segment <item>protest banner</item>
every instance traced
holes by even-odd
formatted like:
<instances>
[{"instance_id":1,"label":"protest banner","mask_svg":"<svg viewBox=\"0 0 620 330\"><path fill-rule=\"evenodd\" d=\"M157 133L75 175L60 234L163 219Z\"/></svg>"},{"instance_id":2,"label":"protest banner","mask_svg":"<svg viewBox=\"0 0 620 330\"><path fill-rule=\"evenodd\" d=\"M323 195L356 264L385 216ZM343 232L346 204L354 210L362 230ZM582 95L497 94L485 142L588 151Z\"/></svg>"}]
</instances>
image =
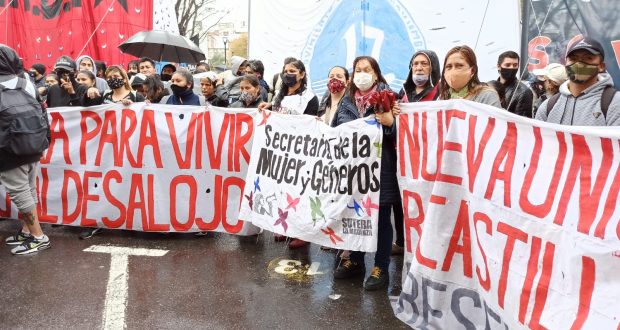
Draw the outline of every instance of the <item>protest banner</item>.
<instances>
[{"instance_id":1,"label":"protest banner","mask_svg":"<svg viewBox=\"0 0 620 330\"><path fill-rule=\"evenodd\" d=\"M568 127L523 118L493 107L462 100L401 105L404 110L398 119L399 182L403 199L406 252L402 294L391 301L396 316L410 326L422 329L434 328L537 329L618 329L620 322L620 311L617 300L620 295L620 211L619 204L620 176L620 134L616 128Z\"/></svg>"},{"instance_id":2,"label":"protest banner","mask_svg":"<svg viewBox=\"0 0 620 330\"><path fill-rule=\"evenodd\" d=\"M88 108L49 108L51 136L50 146L41 159L41 169L38 177L39 203L40 222L65 225L162 232L216 231L245 235L258 233L258 228L237 218L250 155L256 110L228 109L211 107L173 106L140 103L125 107L118 105L105 105ZM17 211L10 206L8 196L0 199L0 217L17 217ZM0 196L7 196L0 185Z\"/></svg>"},{"instance_id":3,"label":"protest banner","mask_svg":"<svg viewBox=\"0 0 620 330\"><path fill-rule=\"evenodd\" d=\"M256 127L246 182L240 214L240 218L272 232L335 248L372 252L376 250L378 205L379 199L380 158L383 134L381 127L374 117L353 121L335 128L330 127L317 118L309 116L285 115L266 111L255 118Z\"/></svg>"}]
</instances>

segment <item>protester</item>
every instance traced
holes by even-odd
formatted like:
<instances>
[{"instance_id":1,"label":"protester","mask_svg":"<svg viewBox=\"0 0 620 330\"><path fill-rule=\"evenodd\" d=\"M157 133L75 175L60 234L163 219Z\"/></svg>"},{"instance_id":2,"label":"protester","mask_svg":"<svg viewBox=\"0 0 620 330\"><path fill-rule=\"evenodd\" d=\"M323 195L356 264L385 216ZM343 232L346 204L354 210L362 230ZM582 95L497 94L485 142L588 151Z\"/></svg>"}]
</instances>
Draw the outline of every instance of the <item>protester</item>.
<instances>
[{"instance_id":1,"label":"protester","mask_svg":"<svg viewBox=\"0 0 620 330\"><path fill-rule=\"evenodd\" d=\"M337 119L337 111L341 103L344 99L346 89L349 79L349 73L347 69L341 66L335 66L328 72L328 81L327 85L328 91L323 97L319 105L318 115L325 123L334 127L338 126L339 123ZM355 107L352 103L349 105Z\"/></svg>"},{"instance_id":2,"label":"protester","mask_svg":"<svg viewBox=\"0 0 620 330\"><path fill-rule=\"evenodd\" d=\"M182 105L191 105L202 106L207 104L204 96L195 94L192 89L193 89L194 80L190 72L184 68L179 68L172 76L170 88L172 91L172 96L164 96L159 103L165 104Z\"/></svg>"},{"instance_id":3,"label":"protester","mask_svg":"<svg viewBox=\"0 0 620 330\"><path fill-rule=\"evenodd\" d=\"M59 80L58 76L54 73L49 73L51 74L47 74L45 78L45 82L46 88L48 88L53 85L59 85Z\"/></svg>"},{"instance_id":4,"label":"protester","mask_svg":"<svg viewBox=\"0 0 620 330\"><path fill-rule=\"evenodd\" d=\"M557 124L585 126L620 126L620 98L613 85L611 77L606 73L604 60L605 56L604 49L598 41L589 37L584 37L570 45L566 56L565 67L568 78L559 88L559 93L548 99L541 104L536 114L536 119Z\"/></svg>"},{"instance_id":5,"label":"protester","mask_svg":"<svg viewBox=\"0 0 620 330\"><path fill-rule=\"evenodd\" d=\"M97 71L94 60L90 56L82 55L76 59L77 68L79 71L86 70L93 72L95 76L97 75ZM96 76L96 86L101 94L110 88L105 81L107 80L97 77Z\"/></svg>"},{"instance_id":6,"label":"protester","mask_svg":"<svg viewBox=\"0 0 620 330\"><path fill-rule=\"evenodd\" d=\"M129 80L125 71L121 66L110 66L106 71L107 84L109 85L111 90L107 90L103 95L95 88L90 88L86 91L84 100L82 104L90 103L90 105L101 104L108 104L121 103L126 106L127 106L134 102L142 102L145 100L143 96L132 89L129 83Z\"/></svg>"},{"instance_id":7,"label":"protester","mask_svg":"<svg viewBox=\"0 0 620 330\"><path fill-rule=\"evenodd\" d=\"M273 78L272 79L272 83L269 90L268 102L271 102L281 88L282 82L282 76L284 72L285 68L286 65L296 60L296 58L292 57L288 57L286 58L285 58L281 72L274 74Z\"/></svg>"},{"instance_id":8,"label":"protester","mask_svg":"<svg viewBox=\"0 0 620 330\"><path fill-rule=\"evenodd\" d=\"M229 73L224 75L224 79L223 83L225 87L228 91L229 99L229 103L231 104L237 101L239 97L240 93L240 87L239 85L241 76L245 75L245 68L247 64L247 59L239 56L232 56L231 61L231 69Z\"/></svg>"},{"instance_id":9,"label":"protester","mask_svg":"<svg viewBox=\"0 0 620 330\"><path fill-rule=\"evenodd\" d=\"M364 283L364 289L369 290L376 290L387 287L389 283L388 267L389 267L392 242L392 236L391 211L394 205L399 199L399 191L396 172L396 130L393 113L394 108L384 112L378 107L370 104L370 99L373 94L389 88L377 62L374 58L367 56L361 56L354 59L353 66L354 70L351 78L353 82L349 87L349 95L344 98L350 98L356 109L358 116L349 118L350 120L375 115L378 122L382 125L384 136L381 151L380 196L379 205L377 250L374 261L374 267ZM334 272L334 278L339 280L365 274L364 252L352 251L348 260L344 259ZM338 113L342 112L339 106Z\"/></svg>"},{"instance_id":10,"label":"protester","mask_svg":"<svg viewBox=\"0 0 620 330\"><path fill-rule=\"evenodd\" d=\"M23 154L27 150L19 150L23 153L19 155L10 150L10 145L6 148L0 148L0 182L17 208L21 218L24 223L18 233L5 239L6 244L14 247L10 252L15 255L31 254L51 247L49 238L43 233L38 219L37 208L37 196L36 181L39 168L39 160L42 155L42 151L47 148L48 129L37 135L38 139L29 139L28 144L41 151ZM0 85L9 90L14 90L21 86L21 92L4 90L0 92L3 106L15 103L20 105L19 114L27 114L34 113L38 116L44 116L41 106L36 99L36 91L34 85L21 69L20 61L17 54L12 48L0 44ZM31 136L30 135L19 134L10 138L12 143ZM20 92L19 99L14 99L10 96L15 95ZM4 134L0 134L5 138L9 138ZM38 141L37 145L31 144ZM26 105L24 100L29 101Z\"/></svg>"},{"instance_id":11,"label":"protester","mask_svg":"<svg viewBox=\"0 0 620 330\"><path fill-rule=\"evenodd\" d=\"M498 81L496 80L492 80L487 83L489 87L491 87L497 92L500 102L502 108L506 109L508 106L506 98L506 89L504 85Z\"/></svg>"},{"instance_id":12,"label":"protester","mask_svg":"<svg viewBox=\"0 0 620 330\"><path fill-rule=\"evenodd\" d=\"M62 56L58 58L54 67L54 72L60 79L58 85L51 85L48 87L46 103L47 103L47 107L61 107L74 105L72 102L72 94L75 94L78 84L75 79L76 63L69 56Z\"/></svg>"},{"instance_id":13,"label":"protester","mask_svg":"<svg viewBox=\"0 0 620 330\"><path fill-rule=\"evenodd\" d=\"M106 63L102 61L95 61L96 69L96 75L98 78L105 79L105 73L107 69Z\"/></svg>"},{"instance_id":14,"label":"protester","mask_svg":"<svg viewBox=\"0 0 620 330\"><path fill-rule=\"evenodd\" d=\"M318 108L319 104L317 96L307 87L307 78L305 66L301 60L295 60L285 65L284 73L282 79L283 82L280 90L272 102L273 103L262 103L260 109L271 109L275 112L289 114L305 114L315 116L318 114Z\"/></svg>"},{"instance_id":15,"label":"protester","mask_svg":"<svg viewBox=\"0 0 620 330\"><path fill-rule=\"evenodd\" d=\"M497 64L498 72L500 75L497 80L505 89L505 104L504 108L511 112L525 117L532 118L532 115L534 96L530 88L518 79L517 75L519 68L519 63L520 59L518 54L513 51L506 51L499 55Z\"/></svg>"},{"instance_id":16,"label":"protester","mask_svg":"<svg viewBox=\"0 0 620 330\"><path fill-rule=\"evenodd\" d=\"M538 98L539 101L535 108L536 111L542 102L547 99L558 93L559 93L559 87L568 79L565 67L558 63L551 63L542 69L537 69L532 72L542 84L543 88L543 92Z\"/></svg>"},{"instance_id":17,"label":"protester","mask_svg":"<svg viewBox=\"0 0 620 330\"><path fill-rule=\"evenodd\" d=\"M139 61L137 60L133 60L128 63L128 65L127 74L130 79L136 74L139 73Z\"/></svg>"},{"instance_id":18,"label":"protester","mask_svg":"<svg viewBox=\"0 0 620 330\"><path fill-rule=\"evenodd\" d=\"M130 85L132 89L146 98L146 92L144 89L144 82L147 78L144 74L138 73L131 77L130 78Z\"/></svg>"},{"instance_id":19,"label":"protester","mask_svg":"<svg viewBox=\"0 0 620 330\"><path fill-rule=\"evenodd\" d=\"M195 70L194 71L194 75L201 73L207 72L211 71L209 64L205 62L199 62L196 66Z\"/></svg>"},{"instance_id":20,"label":"protester","mask_svg":"<svg viewBox=\"0 0 620 330\"><path fill-rule=\"evenodd\" d=\"M268 100L268 96L269 86L265 80L263 80L264 70L264 66L261 60L249 60L245 68L245 75L253 75L257 77L260 83L261 88L260 89L260 94L262 101L267 102Z\"/></svg>"},{"instance_id":21,"label":"protester","mask_svg":"<svg viewBox=\"0 0 620 330\"><path fill-rule=\"evenodd\" d=\"M240 86L241 93L238 101L230 105L230 108L257 108L262 101L260 94L261 88L259 80L255 76L251 75L248 75L241 77Z\"/></svg>"},{"instance_id":22,"label":"protester","mask_svg":"<svg viewBox=\"0 0 620 330\"><path fill-rule=\"evenodd\" d=\"M153 75L151 76L147 76L143 83L143 93L145 93L145 97L147 102L154 103L160 103L161 99L165 96L169 95L169 91L165 88L163 83L157 75Z\"/></svg>"},{"instance_id":23,"label":"protester","mask_svg":"<svg viewBox=\"0 0 620 330\"><path fill-rule=\"evenodd\" d=\"M221 107L229 107L228 98L228 92L222 85L216 86L217 79L217 75L213 72L205 72L204 77L200 79L201 92L208 102L214 106Z\"/></svg>"},{"instance_id":24,"label":"protester","mask_svg":"<svg viewBox=\"0 0 620 330\"><path fill-rule=\"evenodd\" d=\"M478 75L478 69L476 57L474 51L469 47L464 45L462 46L457 46L448 51L444 61L442 76L440 83L440 99L444 100L453 99L465 99L494 106L501 109L501 104L498 94L492 87L480 82Z\"/></svg>"},{"instance_id":25,"label":"protester","mask_svg":"<svg viewBox=\"0 0 620 330\"><path fill-rule=\"evenodd\" d=\"M156 74L155 67L155 61L147 57L143 57L138 60L139 62L139 72L147 76L151 76Z\"/></svg>"},{"instance_id":26,"label":"protester","mask_svg":"<svg viewBox=\"0 0 620 330\"><path fill-rule=\"evenodd\" d=\"M441 72L438 57L434 51L428 50L423 50L415 52L410 61L410 68L409 73L402 88L399 93L399 99L403 102L433 101L438 99L439 95L438 87L438 83L441 76Z\"/></svg>"},{"instance_id":27,"label":"protester","mask_svg":"<svg viewBox=\"0 0 620 330\"><path fill-rule=\"evenodd\" d=\"M173 73L177 70L175 66L172 64L167 64L162 67L160 74L161 79L163 82L167 82L171 80Z\"/></svg>"},{"instance_id":28,"label":"protester","mask_svg":"<svg viewBox=\"0 0 620 330\"><path fill-rule=\"evenodd\" d=\"M82 70L77 73L76 80L78 84L79 84L74 94L72 94L72 104L84 106L86 107L101 104L99 100L88 98L85 96L90 88L98 89L96 85L96 77L92 71L88 70Z\"/></svg>"},{"instance_id":29,"label":"protester","mask_svg":"<svg viewBox=\"0 0 620 330\"><path fill-rule=\"evenodd\" d=\"M41 94L41 90L38 88L45 88L45 76L46 68L43 64L37 63L32 65L30 71L29 69L29 74L33 79L34 84L37 89L39 89L39 93Z\"/></svg>"}]
</instances>

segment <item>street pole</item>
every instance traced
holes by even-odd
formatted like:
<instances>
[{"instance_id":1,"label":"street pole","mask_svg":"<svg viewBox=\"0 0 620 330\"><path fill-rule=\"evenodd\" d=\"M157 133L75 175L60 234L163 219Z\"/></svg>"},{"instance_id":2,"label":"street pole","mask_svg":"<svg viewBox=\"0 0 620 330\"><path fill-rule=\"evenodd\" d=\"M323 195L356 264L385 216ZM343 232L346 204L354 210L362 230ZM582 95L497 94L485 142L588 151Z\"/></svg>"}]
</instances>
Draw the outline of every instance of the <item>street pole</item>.
<instances>
[{"instance_id":1,"label":"street pole","mask_svg":"<svg viewBox=\"0 0 620 330\"><path fill-rule=\"evenodd\" d=\"M225 37L223 38L224 48L224 66L227 67L227 45L228 41L227 37Z\"/></svg>"}]
</instances>

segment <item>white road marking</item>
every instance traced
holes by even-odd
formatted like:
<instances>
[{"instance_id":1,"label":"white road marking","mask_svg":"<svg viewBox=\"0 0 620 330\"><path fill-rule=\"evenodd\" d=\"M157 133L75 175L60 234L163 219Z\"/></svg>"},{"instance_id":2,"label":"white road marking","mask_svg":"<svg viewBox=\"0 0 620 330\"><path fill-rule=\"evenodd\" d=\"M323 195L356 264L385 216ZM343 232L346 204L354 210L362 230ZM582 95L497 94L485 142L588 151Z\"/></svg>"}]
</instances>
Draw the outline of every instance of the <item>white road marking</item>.
<instances>
[{"instance_id":1,"label":"white road marking","mask_svg":"<svg viewBox=\"0 0 620 330\"><path fill-rule=\"evenodd\" d=\"M94 245L83 250L84 252L105 253L111 254L111 261L108 280L103 318L103 330L109 330L126 329L125 318L125 311L127 302L128 288L128 256L141 256L158 257L166 255L168 250L123 247L98 245Z\"/></svg>"}]
</instances>

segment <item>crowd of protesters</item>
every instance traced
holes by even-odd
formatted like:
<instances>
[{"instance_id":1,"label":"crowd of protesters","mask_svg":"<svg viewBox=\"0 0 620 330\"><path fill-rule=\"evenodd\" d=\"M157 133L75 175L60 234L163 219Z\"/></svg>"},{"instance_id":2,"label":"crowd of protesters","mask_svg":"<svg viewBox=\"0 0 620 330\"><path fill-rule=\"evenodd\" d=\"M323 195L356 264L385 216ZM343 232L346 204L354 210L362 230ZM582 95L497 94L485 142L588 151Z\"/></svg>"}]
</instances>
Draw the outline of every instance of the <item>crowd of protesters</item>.
<instances>
[{"instance_id":1,"label":"crowd of protesters","mask_svg":"<svg viewBox=\"0 0 620 330\"><path fill-rule=\"evenodd\" d=\"M530 82L518 74L521 59L513 50L500 54L497 61L498 79L484 83L478 77L479 67L475 52L469 46L457 46L448 51L442 64L433 50L419 50L411 56L406 79L390 109L379 110L369 101L373 93L391 90L377 60L368 56L356 57L352 63L336 63L327 73L327 92L319 97L309 87L306 66L296 58L286 58L282 70L266 83L262 61L233 56L230 70L223 73L212 72L207 63L198 63L194 72L167 63L157 74L155 60L144 58L128 63L127 68L116 65L107 67L87 56L81 56L75 61L65 55L58 59L52 72L46 75L45 65L35 64L28 71L33 94L47 107L90 106L99 104L144 102L178 105L212 105L220 107L269 109L279 113L316 116L332 127L363 117L375 116L383 129L383 139L377 251L372 269L363 286L368 290L382 289L388 285L388 269L391 254L402 254L404 245L402 201L399 192L396 171L395 117L400 113L400 103L456 99L464 99L486 104L521 116L568 125L611 126L620 125L620 99L605 68L605 53L599 42L588 37L569 45L564 64L552 63L543 69L534 71ZM22 203L20 213L33 220L6 240L7 244L19 245L18 253L36 252L49 247L49 239L42 234L33 207L37 199ZM338 251L335 279L345 279L366 274L363 252ZM20 75L13 57L6 55L0 60L0 84L9 88L11 79ZM23 197L10 190L14 168L26 166L23 161L10 164L0 163L0 179L14 201ZM30 191L34 184L32 172L37 170L38 161L24 171L21 191ZM298 248L309 244L302 240L275 235L277 241L287 241L290 248ZM100 230L95 228L81 236L86 239ZM4 45L0 54L11 53ZM346 69L349 64L353 71Z\"/></svg>"}]
</instances>

